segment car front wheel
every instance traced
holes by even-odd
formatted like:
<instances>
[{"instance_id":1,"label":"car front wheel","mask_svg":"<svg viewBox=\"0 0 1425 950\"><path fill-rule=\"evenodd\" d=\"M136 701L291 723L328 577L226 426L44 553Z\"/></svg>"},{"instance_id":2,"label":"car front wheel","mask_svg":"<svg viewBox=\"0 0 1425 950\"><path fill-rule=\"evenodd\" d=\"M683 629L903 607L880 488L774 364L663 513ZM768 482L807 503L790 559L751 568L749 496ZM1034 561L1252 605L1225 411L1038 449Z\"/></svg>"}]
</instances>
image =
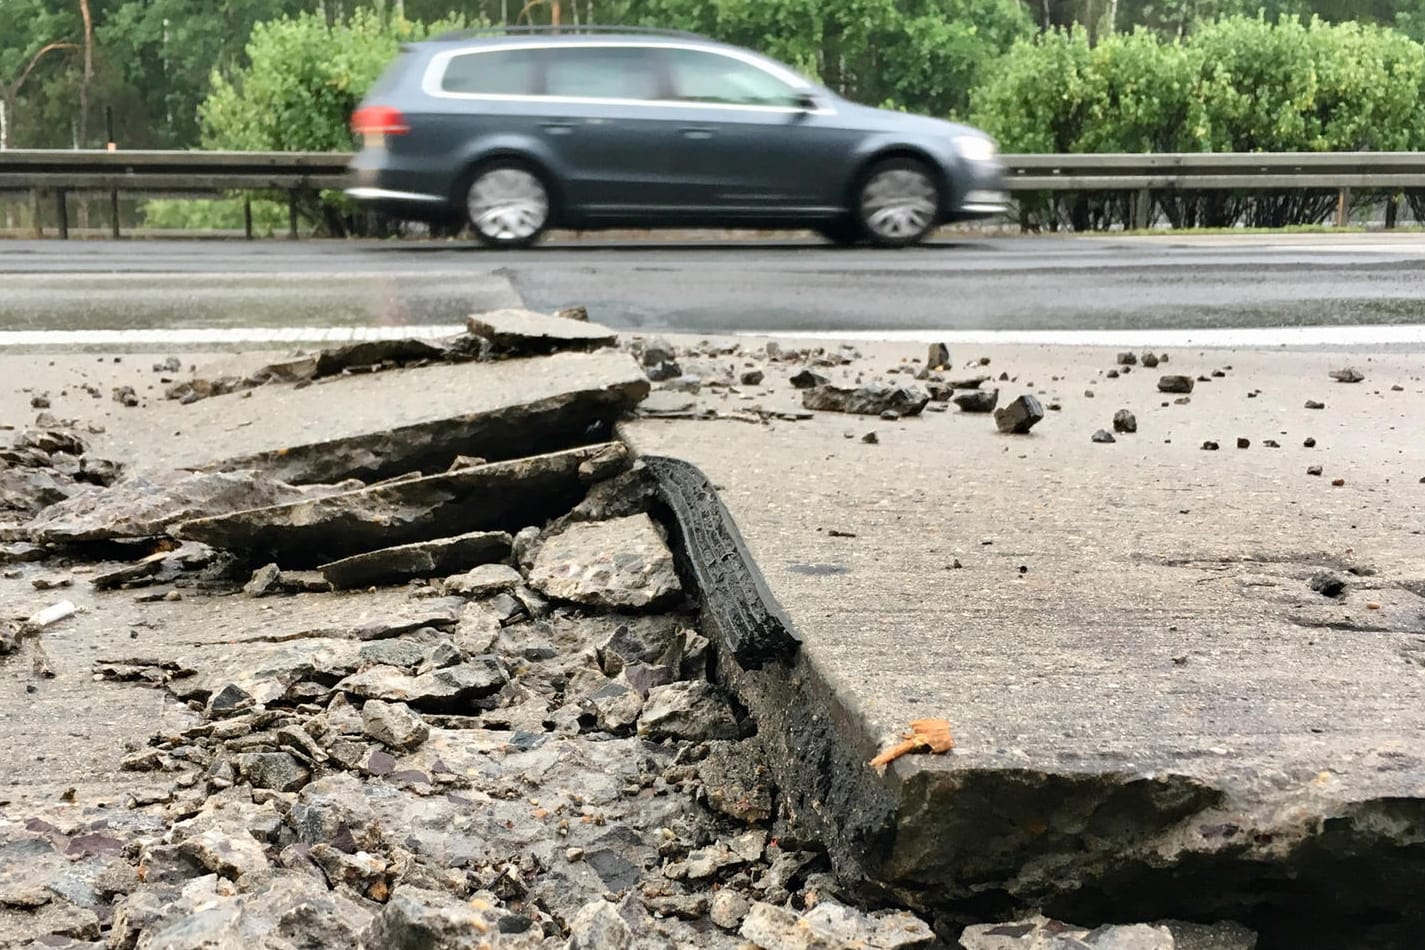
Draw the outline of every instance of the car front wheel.
<instances>
[{"instance_id":1,"label":"car front wheel","mask_svg":"<svg viewBox=\"0 0 1425 950\"><path fill-rule=\"evenodd\" d=\"M862 180L856 196L856 218L867 238L874 244L889 247L900 247L918 243L936 226L940 204L940 189L931 171L920 161L899 158L885 160L872 167Z\"/></svg>"},{"instance_id":2,"label":"car front wheel","mask_svg":"<svg viewBox=\"0 0 1425 950\"><path fill-rule=\"evenodd\" d=\"M526 247L535 242L547 228L550 220L551 204L549 191L540 176L524 164L512 161L497 161L481 168L471 180L466 196L467 216L477 239L486 246L504 248Z\"/></svg>"}]
</instances>

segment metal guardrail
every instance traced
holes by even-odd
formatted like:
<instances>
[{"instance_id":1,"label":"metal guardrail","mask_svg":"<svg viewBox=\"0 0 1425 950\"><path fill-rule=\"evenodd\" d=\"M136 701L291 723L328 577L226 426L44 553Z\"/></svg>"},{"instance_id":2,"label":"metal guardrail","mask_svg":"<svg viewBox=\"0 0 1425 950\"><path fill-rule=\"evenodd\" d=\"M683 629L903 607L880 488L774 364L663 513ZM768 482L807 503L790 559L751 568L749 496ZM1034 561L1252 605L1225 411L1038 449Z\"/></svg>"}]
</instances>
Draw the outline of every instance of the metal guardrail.
<instances>
[{"instance_id":1,"label":"metal guardrail","mask_svg":"<svg viewBox=\"0 0 1425 950\"><path fill-rule=\"evenodd\" d=\"M1135 221L1146 227L1152 192L1218 189L1261 190L1329 189L1339 192L1338 219L1344 219L1352 190L1388 190L1425 189L1425 152L1354 152L1350 153L1215 153L1003 155L1009 191L1126 191L1135 193ZM297 201L301 195L345 186L350 153L274 152L0 150L0 192L29 192L37 214L45 197L54 199L60 236L68 237L67 195L106 192L111 201L113 235L118 236L117 194L122 191L144 194L218 194L236 191L282 191L288 195L290 236L297 236ZM252 235L250 204L245 215L247 235Z\"/></svg>"},{"instance_id":2,"label":"metal guardrail","mask_svg":"<svg viewBox=\"0 0 1425 950\"><path fill-rule=\"evenodd\" d=\"M47 197L53 199L60 238L67 238L69 225L67 198L73 194L108 194L110 201L111 236L119 237L118 193L127 192L151 195L211 195L231 192L284 191L288 199L289 237L297 237L297 202L302 195L346 186L348 179L346 167L352 155L345 153L293 152L32 150L0 150L0 192L27 192L31 195L38 237L41 204ZM253 237L250 193L244 204L245 234Z\"/></svg>"}]
</instances>

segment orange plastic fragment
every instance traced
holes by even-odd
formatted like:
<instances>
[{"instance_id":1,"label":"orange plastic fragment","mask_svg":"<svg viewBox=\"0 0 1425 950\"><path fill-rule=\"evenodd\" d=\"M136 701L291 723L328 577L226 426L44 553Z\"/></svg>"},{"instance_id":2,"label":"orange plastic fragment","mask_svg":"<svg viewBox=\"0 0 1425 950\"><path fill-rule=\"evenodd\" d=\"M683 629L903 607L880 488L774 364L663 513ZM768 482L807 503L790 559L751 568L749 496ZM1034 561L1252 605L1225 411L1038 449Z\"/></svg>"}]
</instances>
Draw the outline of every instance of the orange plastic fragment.
<instances>
[{"instance_id":1,"label":"orange plastic fragment","mask_svg":"<svg viewBox=\"0 0 1425 950\"><path fill-rule=\"evenodd\" d=\"M904 739L885 749L870 761L871 767L881 767L902 756L912 752L928 752L934 754L943 754L955 748L949 722L943 719L927 718L915 720L910 723L910 732L906 733Z\"/></svg>"}]
</instances>

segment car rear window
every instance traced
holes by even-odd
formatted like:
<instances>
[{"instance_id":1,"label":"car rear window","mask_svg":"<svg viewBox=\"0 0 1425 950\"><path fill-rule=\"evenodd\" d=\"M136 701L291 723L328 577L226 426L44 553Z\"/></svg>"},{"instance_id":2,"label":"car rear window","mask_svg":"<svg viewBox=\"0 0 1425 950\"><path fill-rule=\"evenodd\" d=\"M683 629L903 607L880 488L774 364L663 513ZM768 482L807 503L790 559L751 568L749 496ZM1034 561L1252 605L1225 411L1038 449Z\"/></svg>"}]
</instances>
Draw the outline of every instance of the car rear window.
<instances>
[{"instance_id":1,"label":"car rear window","mask_svg":"<svg viewBox=\"0 0 1425 950\"><path fill-rule=\"evenodd\" d=\"M651 49L640 47L555 47L542 50L545 61L546 94L565 97L651 100L661 98L662 91L656 54Z\"/></svg>"},{"instance_id":2,"label":"car rear window","mask_svg":"<svg viewBox=\"0 0 1425 950\"><path fill-rule=\"evenodd\" d=\"M490 95L527 95L536 93L536 51L524 49L510 49L482 52L472 52L455 55L448 62L441 80L441 89L446 92Z\"/></svg>"}]
</instances>

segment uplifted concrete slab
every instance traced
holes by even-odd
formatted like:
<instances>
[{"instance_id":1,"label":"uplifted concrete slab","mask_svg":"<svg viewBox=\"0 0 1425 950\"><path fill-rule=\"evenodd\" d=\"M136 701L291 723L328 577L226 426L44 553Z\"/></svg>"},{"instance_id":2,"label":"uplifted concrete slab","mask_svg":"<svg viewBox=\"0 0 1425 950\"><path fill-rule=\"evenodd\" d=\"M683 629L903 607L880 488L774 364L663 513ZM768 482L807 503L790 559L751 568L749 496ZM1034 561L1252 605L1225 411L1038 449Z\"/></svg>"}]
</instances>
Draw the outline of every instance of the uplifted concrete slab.
<instances>
[{"instance_id":1,"label":"uplifted concrete slab","mask_svg":"<svg viewBox=\"0 0 1425 950\"><path fill-rule=\"evenodd\" d=\"M533 354L576 349L591 350L614 345L618 339L616 331L595 323L521 309L503 309L472 314L466 321L469 333L485 338L496 350Z\"/></svg>"},{"instance_id":2,"label":"uplifted concrete slab","mask_svg":"<svg viewBox=\"0 0 1425 950\"><path fill-rule=\"evenodd\" d=\"M589 430L604 429L647 394L649 384L630 355L612 351L593 353L565 353L528 359L436 365L330 378L307 386L272 385L183 405L170 401L152 403L96 439L92 451L143 471L175 468L209 470L260 468L288 482L331 482L354 476L370 481L421 469L428 474L445 469L458 454L495 461L558 450L588 439Z\"/></svg>"},{"instance_id":3,"label":"uplifted concrete slab","mask_svg":"<svg viewBox=\"0 0 1425 950\"><path fill-rule=\"evenodd\" d=\"M443 474L376 485L364 489L183 522L174 529L174 535L243 554L256 561L275 561L283 567L313 567L375 550L478 531L513 531L567 512L585 493L586 485L579 466L617 451L627 456L621 445L598 444L558 452L465 468Z\"/></svg>"},{"instance_id":4,"label":"uplifted concrete slab","mask_svg":"<svg viewBox=\"0 0 1425 950\"><path fill-rule=\"evenodd\" d=\"M1175 915L1245 917L1270 945L1356 915L1409 916L1425 876L1425 446L1416 423L1425 409L1419 354L1173 352L1168 371L1206 376L1185 405L1157 393L1155 371L1109 377L1113 352L977 348L954 361L987 355L1009 398L1026 392L1059 406L1028 436L1001 435L986 416L944 412L893 422L820 415L808 422L759 426L640 419L623 427L638 452L687 458L714 482L802 646L792 659L751 672L723 665L775 747L785 810L826 841L840 869L921 906L981 915L1037 905L1062 919L1147 919ZM947 756L906 755L879 775L866 762L921 717L948 718L959 747ZM1122 407L1136 412L1139 431L1105 446L1089 440ZM873 372L922 355L907 347L880 350L837 373ZM800 367L773 363L765 405L797 398L785 376ZM1336 570L1348 583L1341 599L1322 597L1308 582L1320 570ZM1326 375L1349 361L1366 367L1367 383L1342 386Z\"/></svg>"}]
</instances>

